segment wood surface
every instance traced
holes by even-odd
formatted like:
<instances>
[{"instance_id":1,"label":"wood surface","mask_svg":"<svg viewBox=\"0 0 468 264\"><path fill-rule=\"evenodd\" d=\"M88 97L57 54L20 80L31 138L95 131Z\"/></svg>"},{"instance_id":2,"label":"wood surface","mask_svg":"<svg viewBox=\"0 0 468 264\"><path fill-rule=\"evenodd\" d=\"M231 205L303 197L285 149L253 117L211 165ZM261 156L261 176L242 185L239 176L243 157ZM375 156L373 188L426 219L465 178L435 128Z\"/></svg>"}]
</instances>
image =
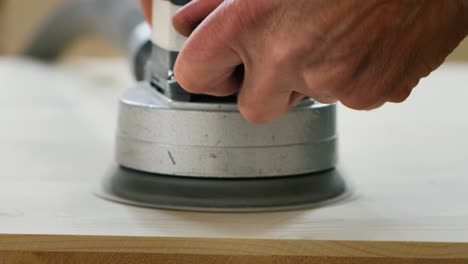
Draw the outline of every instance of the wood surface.
<instances>
[{"instance_id":1,"label":"wood surface","mask_svg":"<svg viewBox=\"0 0 468 264\"><path fill-rule=\"evenodd\" d=\"M0 245L5 251L0 251L0 255L6 263L19 263L14 261L20 259L26 263L46 263L60 261L64 263L229 263L362 263L467 263L468 253L466 244L427 243L344 241L273 240L228 239L172 238L124 237L56 236L37 236L15 235L13 236L4 236L8 241L8 245ZM31 244L37 245L31 250Z\"/></svg>"},{"instance_id":2,"label":"wood surface","mask_svg":"<svg viewBox=\"0 0 468 264\"><path fill-rule=\"evenodd\" d=\"M360 112L339 108L340 155L339 168L354 187L354 194L347 200L321 208L286 212L251 214L198 213L140 208L113 203L99 199L93 193L112 162L114 122L116 118L116 95L132 82L124 61L107 60L70 62L60 65L47 65L19 59L0 59L0 165L0 263L284 263L468 263L468 118L467 64L446 64L420 84L408 102L400 105L390 104L376 111Z\"/></svg>"},{"instance_id":3,"label":"wood surface","mask_svg":"<svg viewBox=\"0 0 468 264\"><path fill-rule=\"evenodd\" d=\"M5 30L5 11L6 13L4 6L5 6L4 1L5 0L0 0L0 36L5 36L6 35ZM4 54L5 52L5 42L4 37L3 37L1 38L0 39L0 54Z\"/></svg>"}]
</instances>

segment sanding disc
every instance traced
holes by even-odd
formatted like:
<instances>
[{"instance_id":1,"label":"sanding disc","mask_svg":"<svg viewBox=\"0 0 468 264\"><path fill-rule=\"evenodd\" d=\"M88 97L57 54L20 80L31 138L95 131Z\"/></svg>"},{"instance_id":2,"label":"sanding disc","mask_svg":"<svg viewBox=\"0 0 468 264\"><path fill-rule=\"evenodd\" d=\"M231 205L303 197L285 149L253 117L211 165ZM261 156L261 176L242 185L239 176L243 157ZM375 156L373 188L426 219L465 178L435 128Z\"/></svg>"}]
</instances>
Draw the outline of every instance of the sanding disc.
<instances>
[{"instance_id":1,"label":"sanding disc","mask_svg":"<svg viewBox=\"0 0 468 264\"><path fill-rule=\"evenodd\" d=\"M349 193L344 180L338 170L334 169L319 173L295 176L264 178L250 178L228 179L184 177L179 177L141 172L116 166L109 171L109 175L105 179L97 196L113 201L139 206L194 211L237 212L278 211L314 207L343 199Z\"/></svg>"}]
</instances>

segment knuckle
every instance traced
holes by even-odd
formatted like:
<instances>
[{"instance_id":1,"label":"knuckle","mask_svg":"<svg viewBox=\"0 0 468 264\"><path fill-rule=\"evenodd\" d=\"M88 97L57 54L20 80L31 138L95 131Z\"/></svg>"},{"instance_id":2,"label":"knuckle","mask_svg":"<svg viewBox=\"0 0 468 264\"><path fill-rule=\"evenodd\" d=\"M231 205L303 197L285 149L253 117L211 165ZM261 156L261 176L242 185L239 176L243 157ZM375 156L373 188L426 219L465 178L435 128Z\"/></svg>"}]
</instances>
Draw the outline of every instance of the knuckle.
<instances>
[{"instance_id":1,"label":"knuckle","mask_svg":"<svg viewBox=\"0 0 468 264\"><path fill-rule=\"evenodd\" d=\"M350 84L356 81L352 74L350 69L347 64L339 63L335 64L330 64L321 66L321 68L314 68L310 69L305 72L304 77L307 88L307 90L313 93L321 95L342 94L347 93L350 88Z\"/></svg>"},{"instance_id":2,"label":"knuckle","mask_svg":"<svg viewBox=\"0 0 468 264\"><path fill-rule=\"evenodd\" d=\"M268 52L270 55L269 54L270 63L269 61L270 67L278 68L281 68L288 65L289 64L291 64L291 62L294 58L292 50L286 47L282 44L277 44L279 45L273 45Z\"/></svg>"}]
</instances>

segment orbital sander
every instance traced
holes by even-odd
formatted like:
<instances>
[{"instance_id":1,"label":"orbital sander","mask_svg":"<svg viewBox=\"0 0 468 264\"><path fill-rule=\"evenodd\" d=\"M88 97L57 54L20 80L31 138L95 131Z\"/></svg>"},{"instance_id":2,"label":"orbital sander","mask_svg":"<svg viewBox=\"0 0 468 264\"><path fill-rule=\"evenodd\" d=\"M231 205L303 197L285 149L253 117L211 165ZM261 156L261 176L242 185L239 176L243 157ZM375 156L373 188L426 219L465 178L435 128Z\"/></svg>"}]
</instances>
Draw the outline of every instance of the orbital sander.
<instances>
[{"instance_id":1,"label":"orbital sander","mask_svg":"<svg viewBox=\"0 0 468 264\"><path fill-rule=\"evenodd\" d=\"M215 97L189 93L179 85L173 72L174 64L186 38L178 34L172 26L171 19L175 12L190 0L153 0L152 20L153 30L144 22L136 4L127 0L77 0L51 18L24 54L43 59L57 58L58 53L74 36L69 32L97 31L127 51L130 55L133 72L138 82L120 96L114 165L103 182L99 195L104 198L133 205L161 208L204 211L242 212L283 210L317 206L343 197L347 189L344 181L336 168L337 154L336 106L332 104L321 104L309 98L304 100L282 117L268 124L254 125L243 119L236 105L237 96Z\"/></svg>"},{"instance_id":2,"label":"orbital sander","mask_svg":"<svg viewBox=\"0 0 468 264\"><path fill-rule=\"evenodd\" d=\"M189 0L153 0L153 21L151 53L146 63L146 81L140 82L127 90L120 96L116 146L116 165L104 184L104 196L112 200L151 207L208 211L249 211L280 210L309 207L333 200L345 193L345 182L335 168L337 157L336 105L322 104L307 98L282 117L266 125L255 125L244 120L237 108L235 96L220 98L188 93L178 84L173 72L175 61L186 39L175 31L171 23L172 15Z\"/></svg>"},{"instance_id":3,"label":"orbital sander","mask_svg":"<svg viewBox=\"0 0 468 264\"><path fill-rule=\"evenodd\" d=\"M254 125L244 120L238 110L235 96L215 97L188 93L178 84L173 72L174 64L186 39L173 29L171 19L175 12L190 0L153 0L153 30L143 19L140 8L136 1L120 0L70 0L48 18L23 52L25 56L47 61L52 61L58 58L74 40L85 34L99 35L128 53L133 73L138 82L120 96L116 144L116 161L107 174L97 194L104 199L140 206L201 211L243 212L284 210L318 206L345 197L348 193L344 180L335 168L337 158L336 115L335 105L320 104L311 99L305 99L281 118L264 125Z\"/></svg>"}]
</instances>

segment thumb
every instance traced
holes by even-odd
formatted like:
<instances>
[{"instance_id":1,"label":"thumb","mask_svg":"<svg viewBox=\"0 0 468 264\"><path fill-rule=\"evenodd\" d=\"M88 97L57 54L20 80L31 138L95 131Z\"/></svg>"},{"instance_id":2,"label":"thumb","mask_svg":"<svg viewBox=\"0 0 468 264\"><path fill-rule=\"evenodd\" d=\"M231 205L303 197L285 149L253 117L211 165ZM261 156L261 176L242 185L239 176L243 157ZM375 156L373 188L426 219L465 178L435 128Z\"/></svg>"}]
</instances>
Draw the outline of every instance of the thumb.
<instances>
[{"instance_id":1,"label":"thumb","mask_svg":"<svg viewBox=\"0 0 468 264\"><path fill-rule=\"evenodd\" d=\"M236 76L236 68L243 63L240 56L228 45L233 42L235 38L235 25L226 21L224 17L231 12L229 6L222 4L223 0L198 0L192 2L183 8L174 18L175 24L182 31L189 32L199 21L204 20L191 35L180 52L174 70L175 76L180 85L190 92L208 94L218 96L226 96L237 92L240 86L240 80Z\"/></svg>"}]
</instances>

